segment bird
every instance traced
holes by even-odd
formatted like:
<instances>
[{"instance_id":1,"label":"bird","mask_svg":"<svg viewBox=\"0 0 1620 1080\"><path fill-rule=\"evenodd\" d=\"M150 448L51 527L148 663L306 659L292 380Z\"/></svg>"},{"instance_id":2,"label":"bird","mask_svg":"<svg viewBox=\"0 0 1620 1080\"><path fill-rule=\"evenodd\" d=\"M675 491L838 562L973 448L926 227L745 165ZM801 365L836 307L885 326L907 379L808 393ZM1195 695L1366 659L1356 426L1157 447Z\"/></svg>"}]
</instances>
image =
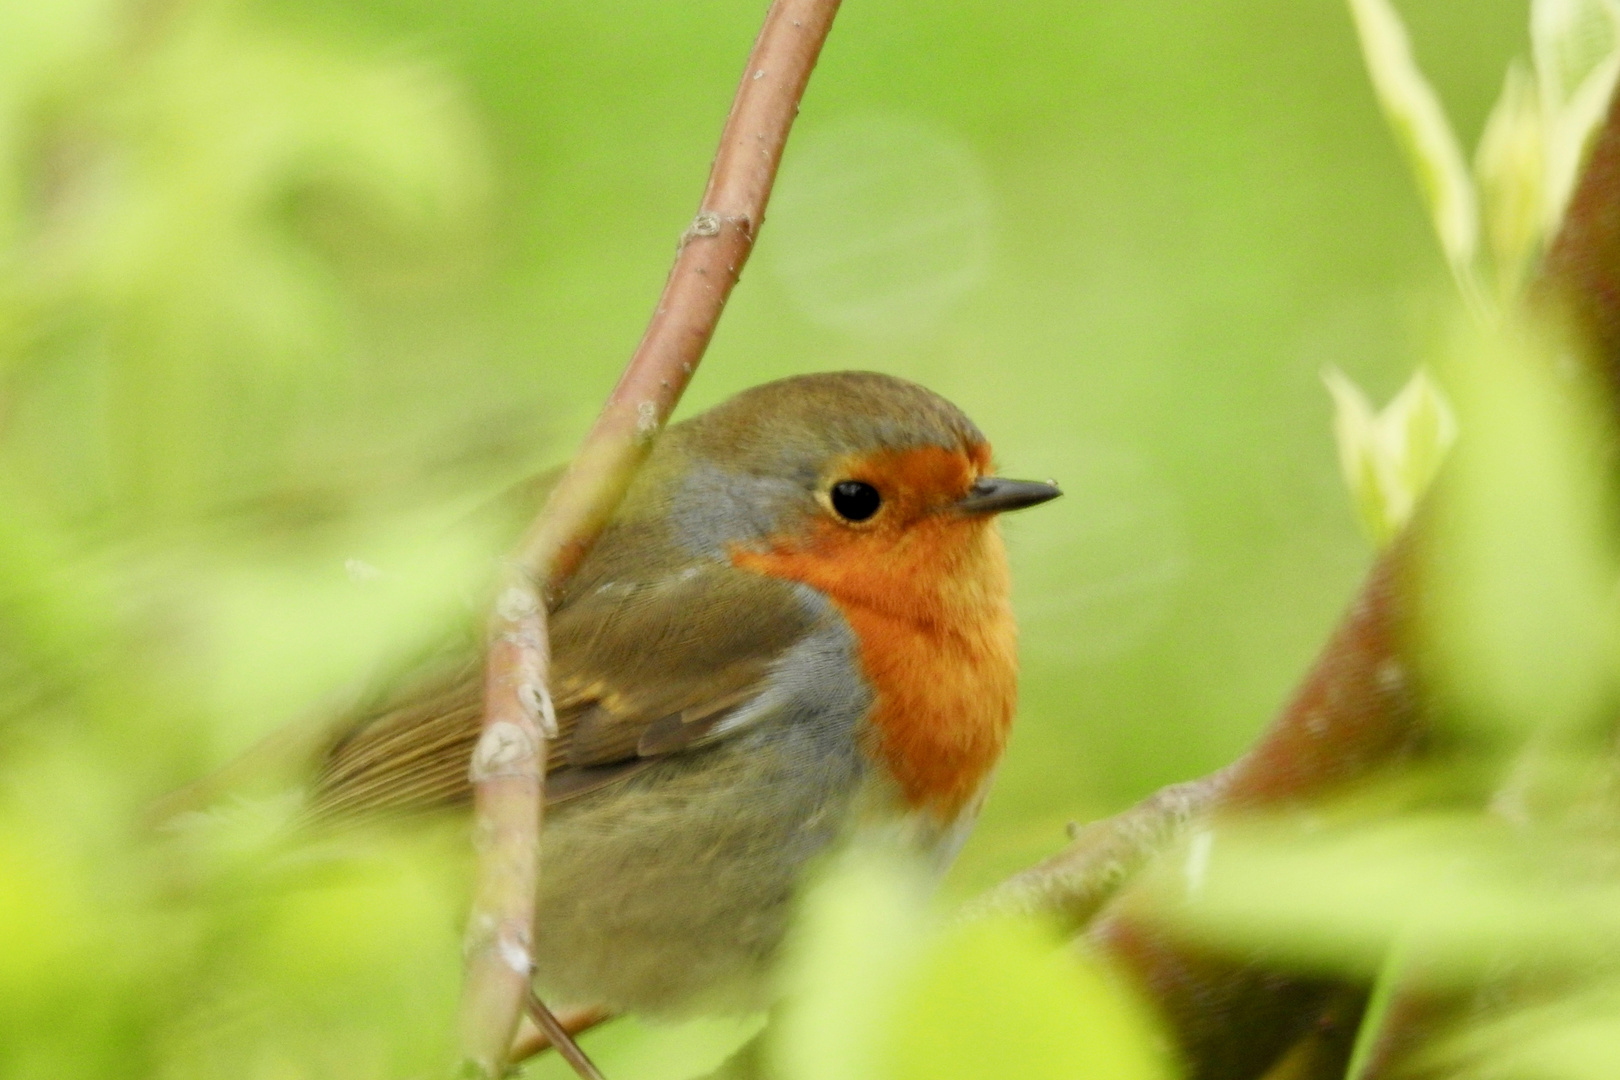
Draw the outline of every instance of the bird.
<instances>
[{"instance_id":1,"label":"bird","mask_svg":"<svg viewBox=\"0 0 1620 1080\"><path fill-rule=\"evenodd\" d=\"M918 384L871 371L806 374L759 385L664 431L584 562L549 601L552 695L560 733L549 745L533 954L535 988L550 1003L663 1017L750 1011L770 1004L772 974L799 895L828 855L862 836L881 836L943 869L967 838L1007 742L1017 699L1016 634L1006 553L996 517L1058 497L1057 485L992 476L990 443L960 409ZM356 715L319 755L308 811L322 821L466 805L472 798L467 766L481 727L482 662L476 648Z\"/></svg>"}]
</instances>

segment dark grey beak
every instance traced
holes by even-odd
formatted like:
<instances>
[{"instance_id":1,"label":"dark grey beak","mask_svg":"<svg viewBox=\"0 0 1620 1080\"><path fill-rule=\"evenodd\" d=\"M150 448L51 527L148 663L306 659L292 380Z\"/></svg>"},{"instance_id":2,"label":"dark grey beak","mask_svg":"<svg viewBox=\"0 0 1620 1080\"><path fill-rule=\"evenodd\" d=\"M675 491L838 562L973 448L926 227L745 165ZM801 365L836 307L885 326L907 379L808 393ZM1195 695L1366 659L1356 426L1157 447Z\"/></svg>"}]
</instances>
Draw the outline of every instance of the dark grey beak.
<instances>
[{"instance_id":1,"label":"dark grey beak","mask_svg":"<svg viewBox=\"0 0 1620 1080\"><path fill-rule=\"evenodd\" d=\"M955 504L961 513L976 515L995 514L1034 506L1060 496L1061 492L1055 483L1011 480L995 477L983 477L976 481L969 493Z\"/></svg>"}]
</instances>

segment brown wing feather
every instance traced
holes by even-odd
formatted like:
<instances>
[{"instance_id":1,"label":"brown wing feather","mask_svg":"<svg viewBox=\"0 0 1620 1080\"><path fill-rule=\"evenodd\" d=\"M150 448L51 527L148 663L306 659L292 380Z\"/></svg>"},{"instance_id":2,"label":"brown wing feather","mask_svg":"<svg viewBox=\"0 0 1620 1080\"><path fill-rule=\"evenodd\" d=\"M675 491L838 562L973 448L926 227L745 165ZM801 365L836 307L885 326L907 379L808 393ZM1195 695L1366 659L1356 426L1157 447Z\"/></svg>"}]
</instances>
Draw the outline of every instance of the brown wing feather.
<instances>
[{"instance_id":1,"label":"brown wing feather","mask_svg":"<svg viewBox=\"0 0 1620 1080\"><path fill-rule=\"evenodd\" d=\"M702 744L725 718L754 699L765 686L773 663L805 633L812 620L794 586L712 562L681 567L656 579L631 583L589 578L552 616L553 692L561 732L548 755L548 802L559 801L619 780L658 757ZM473 657L442 674L420 681L392 703L363 715L323 757L310 811L323 818L380 810L412 810L467 801L471 793L467 770L481 722L482 664Z\"/></svg>"}]
</instances>

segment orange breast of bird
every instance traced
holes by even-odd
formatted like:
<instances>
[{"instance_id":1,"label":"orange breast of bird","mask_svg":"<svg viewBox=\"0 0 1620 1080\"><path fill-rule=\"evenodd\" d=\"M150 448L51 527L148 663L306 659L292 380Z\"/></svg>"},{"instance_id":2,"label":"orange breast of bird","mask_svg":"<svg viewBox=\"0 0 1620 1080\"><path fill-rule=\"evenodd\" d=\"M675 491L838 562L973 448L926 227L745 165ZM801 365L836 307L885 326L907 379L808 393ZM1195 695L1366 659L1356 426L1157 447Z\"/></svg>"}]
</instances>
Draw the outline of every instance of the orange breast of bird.
<instances>
[{"instance_id":1,"label":"orange breast of bird","mask_svg":"<svg viewBox=\"0 0 1620 1080\"><path fill-rule=\"evenodd\" d=\"M857 637L863 671L875 694L866 753L892 777L906 806L948 824L975 800L1004 748L1017 702L1016 637L1005 548L992 520L929 511L964 491L988 458L988 447L972 457L932 447L852 463L848 474L858 479L875 478L898 494L889 520L870 530L855 531L827 522L805 536L763 551L738 549L731 556L739 567L810 585L831 598Z\"/></svg>"}]
</instances>

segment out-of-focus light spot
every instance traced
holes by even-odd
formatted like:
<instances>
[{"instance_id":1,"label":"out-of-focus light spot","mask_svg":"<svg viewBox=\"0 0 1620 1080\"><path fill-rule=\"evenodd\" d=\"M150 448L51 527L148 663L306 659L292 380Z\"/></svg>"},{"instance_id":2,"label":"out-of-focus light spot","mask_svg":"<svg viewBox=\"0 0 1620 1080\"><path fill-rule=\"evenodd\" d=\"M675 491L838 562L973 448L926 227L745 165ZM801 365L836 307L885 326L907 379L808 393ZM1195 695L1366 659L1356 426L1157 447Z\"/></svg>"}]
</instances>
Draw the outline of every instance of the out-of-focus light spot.
<instances>
[{"instance_id":1,"label":"out-of-focus light spot","mask_svg":"<svg viewBox=\"0 0 1620 1080\"><path fill-rule=\"evenodd\" d=\"M1096 663L1117 659L1143 644L1163 620L1190 563L1178 499L1132 451L1104 445L1088 445L1062 455L1061 476L1066 498L1045 519L1014 523L1011 537L1019 618L1025 629L1020 642L1026 659L1069 664L1078 661Z\"/></svg>"},{"instance_id":2,"label":"out-of-focus light spot","mask_svg":"<svg viewBox=\"0 0 1620 1080\"><path fill-rule=\"evenodd\" d=\"M358 584L379 580L383 575L382 571L373 565L359 558L350 558L345 560L344 567L345 571L352 581Z\"/></svg>"},{"instance_id":3,"label":"out-of-focus light spot","mask_svg":"<svg viewBox=\"0 0 1620 1080\"><path fill-rule=\"evenodd\" d=\"M926 330L985 278L990 261L992 222L990 189L978 158L963 141L924 122L903 116L879 115L852 118L821 129L804 132L786 161L765 235L772 268L802 314L818 324L849 333L872 336L899 336Z\"/></svg>"}]
</instances>

